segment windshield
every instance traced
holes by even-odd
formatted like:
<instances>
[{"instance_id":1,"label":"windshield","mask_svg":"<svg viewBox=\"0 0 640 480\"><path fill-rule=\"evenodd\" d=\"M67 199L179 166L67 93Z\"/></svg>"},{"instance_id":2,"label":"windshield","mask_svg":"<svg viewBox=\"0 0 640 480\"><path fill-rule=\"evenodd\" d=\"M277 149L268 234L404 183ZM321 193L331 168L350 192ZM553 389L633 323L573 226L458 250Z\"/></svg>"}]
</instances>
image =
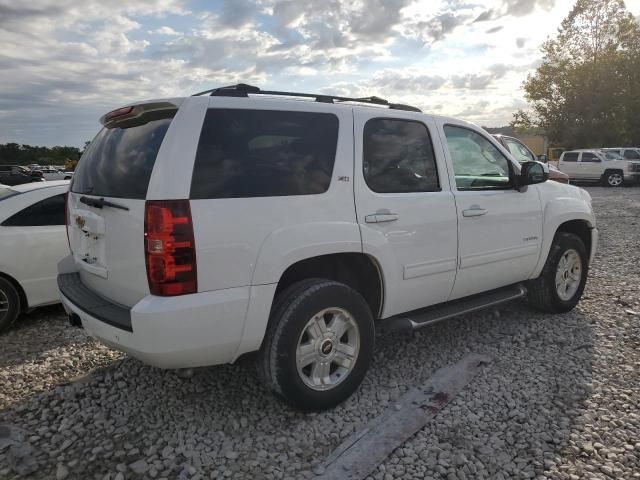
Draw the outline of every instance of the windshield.
<instances>
[{"instance_id":1,"label":"windshield","mask_svg":"<svg viewBox=\"0 0 640 480\"><path fill-rule=\"evenodd\" d=\"M624 160L624 157L617 153L609 151L604 151L606 152L603 152L606 158L606 160Z\"/></svg>"},{"instance_id":2,"label":"windshield","mask_svg":"<svg viewBox=\"0 0 640 480\"><path fill-rule=\"evenodd\" d=\"M13 196L18 194L18 192L8 187L0 185L0 200Z\"/></svg>"}]
</instances>

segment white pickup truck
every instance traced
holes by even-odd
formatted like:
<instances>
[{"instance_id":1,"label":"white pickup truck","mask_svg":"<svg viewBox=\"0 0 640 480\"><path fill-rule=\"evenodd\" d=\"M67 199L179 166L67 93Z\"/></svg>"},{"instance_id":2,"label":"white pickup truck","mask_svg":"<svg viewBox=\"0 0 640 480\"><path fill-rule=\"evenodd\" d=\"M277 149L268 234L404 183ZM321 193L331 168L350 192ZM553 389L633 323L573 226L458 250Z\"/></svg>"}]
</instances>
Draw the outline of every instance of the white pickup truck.
<instances>
[{"instance_id":1,"label":"white pickup truck","mask_svg":"<svg viewBox=\"0 0 640 480\"><path fill-rule=\"evenodd\" d=\"M375 97L356 99L324 95L265 91L241 84L187 97L141 102L112 111L100 119L104 126L84 154L75 172L68 199L68 233L72 254L59 264L58 285L70 318L106 344L161 368L184 368L233 362L246 353L257 352L260 376L271 390L294 407L307 410L327 409L343 400L357 388L371 363L375 330L421 327L466 312L521 298L544 312L570 311L581 298L598 237L589 193L577 187L549 181L541 163L516 161L499 143L479 127L460 120L426 114L413 107L391 103Z\"/></svg>"},{"instance_id":2,"label":"white pickup truck","mask_svg":"<svg viewBox=\"0 0 640 480\"><path fill-rule=\"evenodd\" d=\"M619 153L610 149L582 149L563 152L559 160L559 170L568 175L571 180L601 182L604 186L619 187L626 183L632 183L640 181L640 162L625 158Z\"/></svg>"}]
</instances>

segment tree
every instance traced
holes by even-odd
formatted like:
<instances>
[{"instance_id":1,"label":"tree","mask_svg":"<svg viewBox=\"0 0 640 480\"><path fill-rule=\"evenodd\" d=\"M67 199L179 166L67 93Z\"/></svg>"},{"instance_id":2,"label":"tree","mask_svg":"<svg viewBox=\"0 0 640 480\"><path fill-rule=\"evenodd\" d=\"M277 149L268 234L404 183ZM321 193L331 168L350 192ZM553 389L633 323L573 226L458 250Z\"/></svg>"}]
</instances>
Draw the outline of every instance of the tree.
<instances>
[{"instance_id":1,"label":"tree","mask_svg":"<svg viewBox=\"0 0 640 480\"><path fill-rule=\"evenodd\" d=\"M640 26L626 8L623 0L578 0L558 31L558 36L545 42L542 47L544 57L542 63L524 84L525 95L533 113L517 112L512 125L516 128L525 127L527 123L542 127L551 140L568 147L597 147L619 145L640 145L640 43Z\"/></svg>"}]
</instances>

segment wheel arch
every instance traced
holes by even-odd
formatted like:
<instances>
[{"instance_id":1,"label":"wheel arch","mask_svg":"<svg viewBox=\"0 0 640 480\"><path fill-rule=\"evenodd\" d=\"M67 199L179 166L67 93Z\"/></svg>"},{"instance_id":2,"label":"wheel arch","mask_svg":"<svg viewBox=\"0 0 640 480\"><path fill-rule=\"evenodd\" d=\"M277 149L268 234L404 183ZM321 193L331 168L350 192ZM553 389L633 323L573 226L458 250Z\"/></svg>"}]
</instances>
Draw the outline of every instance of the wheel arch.
<instances>
[{"instance_id":1,"label":"wheel arch","mask_svg":"<svg viewBox=\"0 0 640 480\"><path fill-rule=\"evenodd\" d=\"M325 278L347 284L362 295L371 309L374 320L380 317L383 308L385 299L385 288L383 272L377 260L373 257L358 251L345 251L339 252L319 254L299 259L284 268L274 283L252 285L242 338L233 361L241 356L260 349L269 326L270 314L278 294L290 285L307 278Z\"/></svg>"},{"instance_id":2,"label":"wheel arch","mask_svg":"<svg viewBox=\"0 0 640 480\"><path fill-rule=\"evenodd\" d=\"M549 205L545 211L545 217L553 220L545 222L541 252L538 262L534 271L530 278L536 278L540 275L545 264L555 237L558 232L563 232L576 234L585 244L589 257L588 261L593 257L594 249L597 244L597 234L595 228L595 220L592 213L584 211L567 211L560 213L549 212ZM567 199L562 199L566 202Z\"/></svg>"},{"instance_id":3,"label":"wheel arch","mask_svg":"<svg viewBox=\"0 0 640 480\"><path fill-rule=\"evenodd\" d=\"M17 280L8 274L0 271L0 278L2 278L9 282L15 288L18 293L20 302L20 313L24 312L28 310L28 302L26 294L23 288Z\"/></svg>"}]
</instances>

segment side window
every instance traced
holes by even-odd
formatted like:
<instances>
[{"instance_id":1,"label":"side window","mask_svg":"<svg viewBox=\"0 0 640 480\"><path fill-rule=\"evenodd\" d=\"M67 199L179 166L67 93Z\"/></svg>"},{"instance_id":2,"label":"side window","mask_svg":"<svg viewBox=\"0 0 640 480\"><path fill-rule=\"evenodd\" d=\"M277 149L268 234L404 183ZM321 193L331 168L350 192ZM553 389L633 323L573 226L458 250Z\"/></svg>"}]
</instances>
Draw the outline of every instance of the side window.
<instances>
[{"instance_id":1,"label":"side window","mask_svg":"<svg viewBox=\"0 0 640 480\"><path fill-rule=\"evenodd\" d=\"M633 150L625 150L624 153L624 158L627 159L636 160L640 160L640 152Z\"/></svg>"},{"instance_id":2,"label":"side window","mask_svg":"<svg viewBox=\"0 0 640 480\"><path fill-rule=\"evenodd\" d=\"M235 109L210 109L206 114L196 155L191 186L191 199L236 198L319 194L326 192L330 185L336 153L339 122L335 115L327 113Z\"/></svg>"},{"instance_id":3,"label":"side window","mask_svg":"<svg viewBox=\"0 0 640 480\"><path fill-rule=\"evenodd\" d=\"M1 226L40 226L65 225L65 207L64 194L60 194L40 201L28 207L13 215L3 222Z\"/></svg>"},{"instance_id":4,"label":"side window","mask_svg":"<svg viewBox=\"0 0 640 480\"><path fill-rule=\"evenodd\" d=\"M564 155L562 158L563 162L577 162L579 154L576 152L566 152L568 153L564 153Z\"/></svg>"},{"instance_id":5,"label":"side window","mask_svg":"<svg viewBox=\"0 0 640 480\"><path fill-rule=\"evenodd\" d=\"M531 161L535 161L536 160L532 153L522 144L515 140L509 139L505 139L508 149L513 156L520 162Z\"/></svg>"},{"instance_id":6,"label":"side window","mask_svg":"<svg viewBox=\"0 0 640 480\"><path fill-rule=\"evenodd\" d=\"M496 189L506 189L511 188L510 173L511 169L509 160L487 139L478 133L468 128L446 125L444 129L453 164L457 188L461 190Z\"/></svg>"},{"instance_id":7,"label":"side window","mask_svg":"<svg viewBox=\"0 0 640 480\"><path fill-rule=\"evenodd\" d=\"M363 171L365 180L370 189L379 193L400 193L440 191L433 147L429 131L423 123L407 120L378 118L369 120L365 125L363 135Z\"/></svg>"},{"instance_id":8,"label":"side window","mask_svg":"<svg viewBox=\"0 0 640 480\"><path fill-rule=\"evenodd\" d=\"M581 161L584 162L600 162L601 160L594 154L590 152L583 152L582 154Z\"/></svg>"}]
</instances>

